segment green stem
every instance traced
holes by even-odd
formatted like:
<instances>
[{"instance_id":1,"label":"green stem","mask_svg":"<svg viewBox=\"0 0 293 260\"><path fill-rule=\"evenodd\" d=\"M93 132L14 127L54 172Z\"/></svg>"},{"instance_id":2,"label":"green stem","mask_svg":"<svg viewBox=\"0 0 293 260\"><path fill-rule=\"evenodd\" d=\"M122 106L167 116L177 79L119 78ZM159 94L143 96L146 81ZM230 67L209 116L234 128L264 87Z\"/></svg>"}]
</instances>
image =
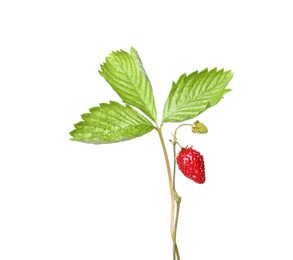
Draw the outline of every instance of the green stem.
<instances>
[{"instance_id":1,"label":"green stem","mask_svg":"<svg viewBox=\"0 0 293 260\"><path fill-rule=\"evenodd\" d=\"M174 160L173 167L173 190L175 190L175 181L176 165L176 158L175 160L176 156L176 138L174 135L174 139L172 143L173 143L173 156Z\"/></svg>"},{"instance_id":2,"label":"green stem","mask_svg":"<svg viewBox=\"0 0 293 260\"><path fill-rule=\"evenodd\" d=\"M176 240L177 234L177 229L179 214L180 209L181 197L179 197L175 189L175 184L176 162L176 132L179 127L175 130L174 139L172 143L173 143L173 154L174 158L173 177L172 177L170 164L165 144L162 133L162 124L161 127L157 127L156 129L158 132L165 159L168 176L170 192L171 196L171 223L170 227L171 231L171 235L173 242L173 260L180 260L180 257L178 248ZM175 214L175 209L176 208L176 217ZM175 207L175 203L176 203L176 207Z\"/></svg>"},{"instance_id":3,"label":"green stem","mask_svg":"<svg viewBox=\"0 0 293 260\"><path fill-rule=\"evenodd\" d=\"M192 128L192 124L183 124L179 125L175 130L174 135L175 141L176 139L177 130L181 127L184 126L191 126Z\"/></svg>"},{"instance_id":4,"label":"green stem","mask_svg":"<svg viewBox=\"0 0 293 260\"><path fill-rule=\"evenodd\" d=\"M177 230L178 220L180 208L181 198L180 198L179 202L176 203L176 211L175 228L174 233L175 233L173 241L173 259L175 260L177 260L175 259L180 260L180 257L178 248L176 240L177 238Z\"/></svg>"},{"instance_id":5,"label":"green stem","mask_svg":"<svg viewBox=\"0 0 293 260\"><path fill-rule=\"evenodd\" d=\"M161 127L157 127L156 129L158 132L165 159L168 176L169 185L171 197L171 220L170 227L171 235L173 238L174 230L174 217L175 205L175 201L174 196L172 191L173 185L172 177L171 172L170 164L167 152L165 143L163 138L162 131L162 125Z\"/></svg>"},{"instance_id":6,"label":"green stem","mask_svg":"<svg viewBox=\"0 0 293 260\"><path fill-rule=\"evenodd\" d=\"M176 260L175 255L177 256L177 260L180 260L179 252L177 244L177 230L179 215L180 208L181 198L178 194L175 187L176 166L176 141L177 143L176 136L176 132L175 130L174 136L174 140L172 141L173 147L173 191L175 195L174 196L176 204L176 213L174 227L173 246L173 259ZM178 129L177 127L176 131Z\"/></svg>"}]
</instances>

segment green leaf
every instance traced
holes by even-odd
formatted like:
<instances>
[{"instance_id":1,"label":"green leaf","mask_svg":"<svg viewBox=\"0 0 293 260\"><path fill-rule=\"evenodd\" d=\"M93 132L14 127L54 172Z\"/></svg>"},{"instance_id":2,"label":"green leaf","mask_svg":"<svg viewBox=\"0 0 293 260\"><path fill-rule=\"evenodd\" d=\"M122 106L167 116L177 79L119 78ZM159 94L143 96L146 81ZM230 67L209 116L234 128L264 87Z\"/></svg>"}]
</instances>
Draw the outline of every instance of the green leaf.
<instances>
[{"instance_id":1,"label":"green leaf","mask_svg":"<svg viewBox=\"0 0 293 260\"><path fill-rule=\"evenodd\" d=\"M116 102L110 101L109 105L104 103L97 107L91 108L89 113L83 114L82 117L83 121L75 124L75 130L69 133L72 137L71 140L88 143L99 144L119 142L135 138L143 135L153 130L154 126L143 116L135 110L129 105L124 106Z\"/></svg>"},{"instance_id":2,"label":"green leaf","mask_svg":"<svg viewBox=\"0 0 293 260\"><path fill-rule=\"evenodd\" d=\"M162 122L181 122L195 117L210 107L215 105L223 98L224 94L230 91L230 89L225 89L234 74L230 71L218 70L215 68L211 70L206 69L200 72L196 71L189 75L183 74L176 83L173 82L172 88L164 107Z\"/></svg>"},{"instance_id":3,"label":"green leaf","mask_svg":"<svg viewBox=\"0 0 293 260\"><path fill-rule=\"evenodd\" d=\"M111 53L106 59L105 63L102 64L100 73L112 87L114 91L118 94L125 103L135 106L143 112L150 118L155 122L157 121L157 116L155 104L152 87L137 52L134 48L131 48L130 54L122 50Z\"/></svg>"}]
</instances>

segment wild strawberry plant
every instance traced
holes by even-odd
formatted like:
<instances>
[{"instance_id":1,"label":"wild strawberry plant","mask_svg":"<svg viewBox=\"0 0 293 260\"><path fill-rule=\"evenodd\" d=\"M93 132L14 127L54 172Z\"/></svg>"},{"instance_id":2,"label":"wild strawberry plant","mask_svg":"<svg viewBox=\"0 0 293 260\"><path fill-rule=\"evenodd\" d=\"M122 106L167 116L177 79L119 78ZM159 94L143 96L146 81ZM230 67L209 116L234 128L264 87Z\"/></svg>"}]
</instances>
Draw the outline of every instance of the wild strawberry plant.
<instances>
[{"instance_id":1,"label":"wild strawberry plant","mask_svg":"<svg viewBox=\"0 0 293 260\"><path fill-rule=\"evenodd\" d=\"M82 115L82 121L74 125L75 129L69 134L72 136L71 140L87 143L96 144L105 144L119 142L129 140L147 134L153 130L157 131L165 159L169 183L171 200L171 236L173 243L173 260L180 260L179 252L176 239L178 219L180 207L181 198L176 191L175 183L176 163L183 174L190 179L200 184L204 183L206 178L203 156L192 147L182 147L177 140L177 130L184 126L188 126L195 133L203 134L208 131L205 125L196 120L193 124L185 123L178 126L175 130L170 141L173 146L173 169L172 171L162 132L162 128L165 123L180 123L194 118L209 108L217 104L230 89L226 88L233 76L231 71L218 70L217 68L210 70L196 71L188 75L182 74L176 83L174 81L171 90L164 106L162 119L158 121L157 114L151 83L145 71L140 58L136 50L132 47L129 53L123 50L112 52L101 66L100 74L110 85L122 100L125 105L115 101L109 101L109 103L101 103L99 106L91 108L88 113ZM177 155L177 145L180 150ZM133 108L137 108L140 112Z\"/></svg>"}]
</instances>

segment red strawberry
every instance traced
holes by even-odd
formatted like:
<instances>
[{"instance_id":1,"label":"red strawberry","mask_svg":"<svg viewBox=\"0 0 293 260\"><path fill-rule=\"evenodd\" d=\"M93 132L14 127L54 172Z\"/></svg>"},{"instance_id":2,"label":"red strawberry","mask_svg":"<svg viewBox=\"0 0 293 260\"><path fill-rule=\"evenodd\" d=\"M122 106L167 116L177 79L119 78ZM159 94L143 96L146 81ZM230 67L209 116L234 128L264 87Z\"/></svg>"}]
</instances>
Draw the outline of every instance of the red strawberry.
<instances>
[{"instance_id":1,"label":"red strawberry","mask_svg":"<svg viewBox=\"0 0 293 260\"><path fill-rule=\"evenodd\" d=\"M200 184L204 183L205 181L205 169L203 156L197 151L190 147L188 148L182 148L178 155L177 156L176 161L179 168L182 173L188 178Z\"/></svg>"}]
</instances>

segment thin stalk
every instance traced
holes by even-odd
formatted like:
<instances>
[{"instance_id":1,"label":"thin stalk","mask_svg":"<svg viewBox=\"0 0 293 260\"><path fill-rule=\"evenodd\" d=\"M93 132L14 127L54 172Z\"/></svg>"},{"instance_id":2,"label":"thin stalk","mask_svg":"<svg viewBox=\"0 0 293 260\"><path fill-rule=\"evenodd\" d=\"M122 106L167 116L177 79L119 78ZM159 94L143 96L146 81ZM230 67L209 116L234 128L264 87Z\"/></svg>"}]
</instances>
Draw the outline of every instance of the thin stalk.
<instances>
[{"instance_id":1,"label":"thin stalk","mask_svg":"<svg viewBox=\"0 0 293 260\"><path fill-rule=\"evenodd\" d=\"M173 156L174 160L173 167L173 190L175 190L175 178L176 174L175 176L176 170L176 159L175 161L176 155L176 138L174 135L174 140L172 141L173 147Z\"/></svg>"},{"instance_id":2,"label":"thin stalk","mask_svg":"<svg viewBox=\"0 0 293 260\"><path fill-rule=\"evenodd\" d=\"M173 260L180 260L180 257L177 243L176 239L177 241L177 230L178 220L180 208L181 199L180 196L178 201L176 201L176 215L174 227L173 244Z\"/></svg>"},{"instance_id":3,"label":"thin stalk","mask_svg":"<svg viewBox=\"0 0 293 260\"><path fill-rule=\"evenodd\" d=\"M172 237L173 241L173 260L176 260L176 253L178 253L179 254L176 242L176 236L177 236L176 232L176 228L174 228L174 232ZM176 167L176 163L173 163L173 183L172 188L174 193L176 194L175 185L175 175ZM173 157L175 161L176 155L176 148L175 150L176 143L174 139L172 143L173 145ZM177 210L177 202L176 204L176 212ZM177 221L175 221L174 226L176 222ZM175 140L175 135L174 138ZM176 199L175 200L176 202Z\"/></svg>"},{"instance_id":4,"label":"thin stalk","mask_svg":"<svg viewBox=\"0 0 293 260\"><path fill-rule=\"evenodd\" d=\"M176 136L176 132L175 130L174 139L172 142L173 146L173 191L175 195L176 209L176 213L174 227L173 246L173 259L175 259L176 260L175 255L177 256L177 260L180 260L179 249L178 251L177 240L177 229L179 217L179 213L180 209L181 198L177 193L175 184L176 168L176 141L177 143ZM176 131L178 129L177 127Z\"/></svg>"},{"instance_id":5,"label":"thin stalk","mask_svg":"<svg viewBox=\"0 0 293 260\"><path fill-rule=\"evenodd\" d=\"M176 142L176 137L177 131L180 127L185 126L191 126L192 128L192 124L182 124L180 125L175 129L174 136Z\"/></svg>"},{"instance_id":6,"label":"thin stalk","mask_svg":"<svg viewBox=\"0 0 293 260\"><path fill-rule=\"evenodd\" d=\"M173 140L170 140L173 145L173 174L172 176L170 164L165 144L162 133L162 124L159 128L157 125L156 129L159 135L160 140L165 159L168 176L170 192L171 196L171 224L170 222L171 235L173 242L173 260L180 260L180 257L178 248L176 240L177 238L177 229L179 217L180 207L181 201L181 197L177 194L176 189L175 183L176 171L176 144L177 144L182 148L178 142L177 141L177 136L176 138L177 131L180 127L185 126L193 126L190 124L182 124L177 127L173 135Z\"/></svg>"},{"instance_id":7,"label":"thin stalk","mask_svg":"<svg viewBox=\"0 0 293 260\"><path fill-rule=\"evenodd\" d=\"M172 238L173 238L174 228L174 220L175 202L174 195L172 191L173 187L173 183L172 178L170 164L167 152L165 143L163 137L161 128L162 126L161 127L157 127L156 129L158 132L165 159L168 176L169 185L171 197L171 218L170 229Z\"/></svg>"},{"instance_id":8,"label":"thin stalk","mask_svg":"<svg viewBox=\"0 0 293 260\"><path fill-rule=\"evenodd\" d=\"M175 188L175 184L176 162L176 133L178 129L180 126L175 130L174 139L172 142L173 146L173 154L174 158L173 163L174 161L173 168L173 176L172 176L170 164L165 144L162 133L162 124L161 127L157 127L156 129L158 132L165 159L168 176L170 190L171 198L171 223L170 227L171 231L171 235L173 242L173 260L180 260L180 257L178 248L176 240L177 234L177 230L179 215L180 208L181 198L177 193ZM176 208L176 212L175 214L175 209ZM175 207L175 203L176 203L176 207Z\"/></svg>"}]
</instances>

